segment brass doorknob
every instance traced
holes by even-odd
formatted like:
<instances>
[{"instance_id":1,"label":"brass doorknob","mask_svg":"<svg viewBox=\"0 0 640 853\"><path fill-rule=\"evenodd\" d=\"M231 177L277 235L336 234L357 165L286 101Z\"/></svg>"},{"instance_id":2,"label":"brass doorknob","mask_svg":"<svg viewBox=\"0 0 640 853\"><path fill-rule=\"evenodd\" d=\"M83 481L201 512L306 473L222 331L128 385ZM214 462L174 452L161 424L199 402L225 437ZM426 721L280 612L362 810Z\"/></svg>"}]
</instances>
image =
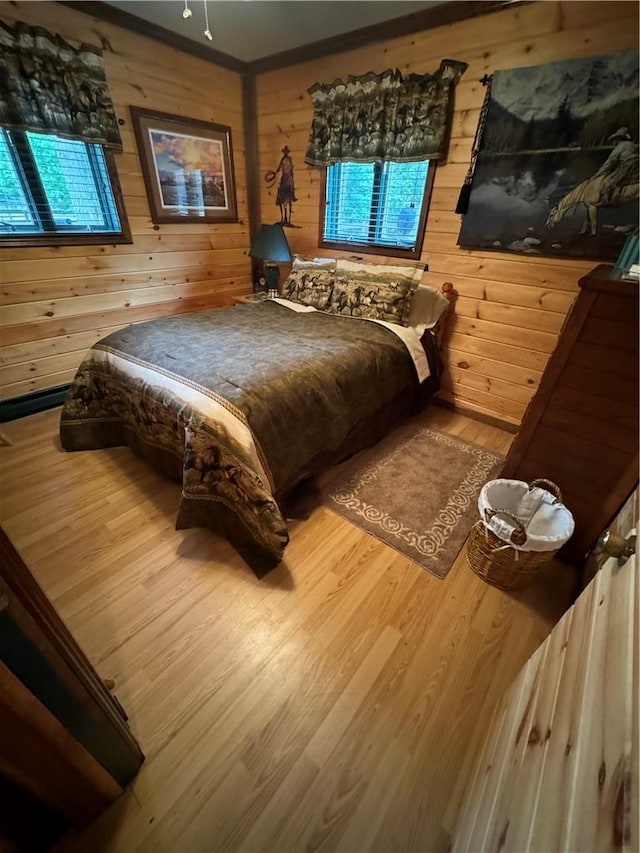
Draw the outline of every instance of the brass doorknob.
<instances>
[{"instance_id":1,"label":"brass doorknob","mask_svg":"<svg viewBox=\"0 0 640 853\"><path fill-rule=\"evenodd\" d=\"M602 553L608 557L613 557L624 560L628 559L631 555L635 553L635 536L631 536L627 539L620 535L607 530L598 541L598 548Z\"/></svg>"}]
</instances>

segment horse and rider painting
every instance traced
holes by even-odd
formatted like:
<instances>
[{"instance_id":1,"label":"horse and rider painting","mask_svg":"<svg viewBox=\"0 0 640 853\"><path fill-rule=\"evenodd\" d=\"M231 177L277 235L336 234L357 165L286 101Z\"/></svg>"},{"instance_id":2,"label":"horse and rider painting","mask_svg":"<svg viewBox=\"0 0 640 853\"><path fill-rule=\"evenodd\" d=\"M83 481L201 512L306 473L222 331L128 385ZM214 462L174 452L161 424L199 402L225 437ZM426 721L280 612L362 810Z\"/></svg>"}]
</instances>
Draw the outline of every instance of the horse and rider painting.
<instances>
[{"instance_id":1,"label":"horse and rider painting","mask_svg":"<svg viewBox=\"0 0 640 853\"><path fill-rule=\"evenodd\" d=\"M639 165L638 130L639 105L638 88L638 54L634 51L619 51L608 55L495 72L474 174L468 211L464 216L458 242L463 248L479 248L520 253L604 259L616 259L627 236L638 229Z\"/></svg>"}]
</instances>

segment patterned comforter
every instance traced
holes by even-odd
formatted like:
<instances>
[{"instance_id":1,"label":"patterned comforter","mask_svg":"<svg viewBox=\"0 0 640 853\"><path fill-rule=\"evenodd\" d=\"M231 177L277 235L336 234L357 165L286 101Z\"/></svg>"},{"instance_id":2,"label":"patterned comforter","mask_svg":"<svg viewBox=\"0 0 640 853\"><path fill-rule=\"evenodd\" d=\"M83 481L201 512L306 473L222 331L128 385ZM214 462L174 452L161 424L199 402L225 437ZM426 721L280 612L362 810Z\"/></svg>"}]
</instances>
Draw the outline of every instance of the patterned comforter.
<instances>
[{"instance_id":1,"label":"patterned comforter","mask_svg":"<svg viewBox=\"0 0 640 853\"><path fill-rule=\"evenodd\" d=\"M183 481L176 528L210 526L224 533L256 571L263 571L279 562L289 538L279 499L295 486L312 459L336 453L354 429L382 408L419 385L418 372L406 342L380 323L311 311L295 312L278 300L155 320L124 328L95 344L84 359L67 396L61 416L60 433L63 448L71 451L128 445L164 473Z\"/></svg>"}]
</instances>

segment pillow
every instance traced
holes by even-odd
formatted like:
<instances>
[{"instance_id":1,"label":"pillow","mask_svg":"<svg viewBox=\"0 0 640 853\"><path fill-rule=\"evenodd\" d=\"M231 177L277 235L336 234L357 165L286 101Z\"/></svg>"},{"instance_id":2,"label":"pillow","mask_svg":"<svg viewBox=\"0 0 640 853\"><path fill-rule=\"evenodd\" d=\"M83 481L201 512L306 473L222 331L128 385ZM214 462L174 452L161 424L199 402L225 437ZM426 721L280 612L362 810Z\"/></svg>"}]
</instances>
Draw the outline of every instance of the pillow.
<instances>
[{"instance_id":1,"label":"pillow","mask_svg":"<svg viewBox=\"0 0 640 853\"><path fill-rule=\"evenodd\" d=\"M288 278L283 287L283 298L298 302L321 310L325 310L330 299L334 285L336 266L336 260L331 258L316 258L310 261L299 256L294 256L293 264Z\"/></svg>"},{"instance_id":2,"label":"pillow","mask_svg":"<svg viewBox=\"0 0 640 853\"><path fill-rule=\"evenodd\" d=\"M445 311L449 307L449 303L445 296L435 289L425 285L419 285L414 293L406 324L414 328L420 336L427 329L433 329Z\"/></svg>"},{"instance_id":3,"label":"pillow","mask_svg":"<svg viewBox=\"0 0 640 853\"><path fill-rule=\"evenodd\" d=\"M335 283L329 304L326 309L329 313L382 320L403 325L409 313L412 297L422 274L422 267L378 264L338 259Z\"/></svg>"}]
</instances>

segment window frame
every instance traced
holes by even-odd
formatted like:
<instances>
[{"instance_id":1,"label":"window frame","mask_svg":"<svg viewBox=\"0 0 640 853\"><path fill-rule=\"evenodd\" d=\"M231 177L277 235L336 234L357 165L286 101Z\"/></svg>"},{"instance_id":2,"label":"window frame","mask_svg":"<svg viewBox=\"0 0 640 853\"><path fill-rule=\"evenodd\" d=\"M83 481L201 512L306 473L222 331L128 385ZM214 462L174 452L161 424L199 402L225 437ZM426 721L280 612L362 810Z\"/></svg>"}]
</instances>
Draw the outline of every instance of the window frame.
<instances>
[{"instance_id":1,"label":"window frame","mask_svg":"<svg viewBox=\"0 0 640 853\"><path fill-rule=\"evenodd\" d=\"M95 232L89 233L54 230L37 233L17 233L0 234L0 248L30 248L39 247L132 244L133 240L125 207L123 195L113 153L102 146L102 151L121 228L120 232ZM38 187L32 187L22 170L17 171L21 184L26 184L27 193L46 197L46 193L42 184L35 160L27 139L26 131L10 130L15 147L33 161L33 170L37 177ZM94 152L88 148L87 153L92 174L95 180ZM47 212L45 219L52 220ZM99 195L101 188L96 185ZM85 146L90 145L84 141Z\"/></svg>"},{"instance_id":2,"label":"window frame","mask_svg":"<svg viewBox=\"0 0 640 853\"><path fill-rule=\"evenodd\" d=\"M421 256L437 163L435 159L424 158L430 160L421 205L421 210L416 235L416 244L414 248L410 249L389 245L328 240L324 239L324 230L327 205L326 201L328 166L321 168L318 244L319 248L324 248L341 251L356 251L363 254L384 255L419 260ZM370 235L373 229L380 228L380 222L370 221Z\"/></svg>"}]
</instances>

